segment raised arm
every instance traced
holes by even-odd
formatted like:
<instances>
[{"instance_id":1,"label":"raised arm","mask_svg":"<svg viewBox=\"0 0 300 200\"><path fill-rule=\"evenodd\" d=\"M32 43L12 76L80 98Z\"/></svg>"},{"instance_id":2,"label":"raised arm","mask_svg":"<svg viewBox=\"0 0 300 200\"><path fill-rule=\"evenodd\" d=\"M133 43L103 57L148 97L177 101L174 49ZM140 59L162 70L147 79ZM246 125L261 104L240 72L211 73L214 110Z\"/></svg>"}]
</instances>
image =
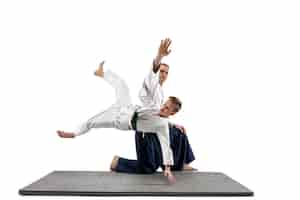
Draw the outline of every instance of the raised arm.
<instances>
[{"instance_id":1,"label":"raised arm","mask_svg":"<svg viewBox=\"0 0 300 200\"><path fill-rule=\"evenodd\" d=\"M161 40L161 41L158 51L157 55L154 60L153 63L153 72L156 73L159 69L159 65L161 62L162 58L169 55L171 51L172 50L168 48L170 47L172 41L170 40L172 39L166 38L165 40Z\"/></svg>"},{"instance_id":2,"label":"raised arm","mask_svg":"<svg viewBox=\"0 0 300 200\"><path fill-rule=\"evenodd\" d=\"M168 56L171 51L169 48L171 44L171 40L168 38L166 39L161 41L157 54L154 60L153 59L153 64L148 74L144 79L142 87L139 92L139 98L143 105L153 107L160 108L161 105L163 101L163 94L162 90L157 88L160 88L159 83L159 72L158 74L160 64L163 57Z\"/></svg>"}]
</instances>

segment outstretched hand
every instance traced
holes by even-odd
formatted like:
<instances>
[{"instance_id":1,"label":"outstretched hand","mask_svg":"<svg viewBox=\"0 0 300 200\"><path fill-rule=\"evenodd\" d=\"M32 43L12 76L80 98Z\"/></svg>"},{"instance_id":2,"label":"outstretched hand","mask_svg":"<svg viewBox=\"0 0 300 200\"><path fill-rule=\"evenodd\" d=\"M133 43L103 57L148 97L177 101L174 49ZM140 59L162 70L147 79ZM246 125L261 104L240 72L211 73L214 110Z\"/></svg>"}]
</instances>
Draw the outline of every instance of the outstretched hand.
<instances>
[{"instance_id":1,"label":"outstretched hand","mask_svg":"<svg viewBox=\"0 0 300 200\"><path fill-rule=\"evenodd\" d=\"M103 78L104 76L103 66L105 62L106 61L102 61L99 65L98 68L94 73L95 76L98 76Z\"/></svg>"},{"instance_id":2,"label":"outstretched hand","mask_svg":"<svg viewBox=\"0 0 300 200\"><path fill-rule=\"evenodd\" d=\"M161 57L168 56L170 54L171 50L172 49L169 49L170 46L172 41L170 40L172 39L166 38L165 40L161 40L160 46L158 52L158 56Z\"/></svg>"},{"instance_id":3,"label":"outstretched hand","mask_svg":"<svg viewBox=\"0 0 300 200\"><path fill-rule=\"evenodd\" d=\"M166 40L161 40L161 41L158 51L156 58L154 59L153 72L157 72L159 68L159 65L163 57L169 55L171 51L169 48L170 45L172 41L168 38L164 39Z\"/></svg>"}]
</instances>

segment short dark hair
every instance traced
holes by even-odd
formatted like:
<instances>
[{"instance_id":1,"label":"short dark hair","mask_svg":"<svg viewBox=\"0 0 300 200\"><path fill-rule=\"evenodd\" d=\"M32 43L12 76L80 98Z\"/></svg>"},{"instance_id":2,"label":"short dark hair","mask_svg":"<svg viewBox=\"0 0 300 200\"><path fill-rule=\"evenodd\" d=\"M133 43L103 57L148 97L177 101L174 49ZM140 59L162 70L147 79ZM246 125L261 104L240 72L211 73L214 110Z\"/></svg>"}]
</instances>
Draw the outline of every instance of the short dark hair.
<instances>
[{"instance_id":1,"label":"short dark hair","mask_svg":"<svg viewBox=\"0 0 300 200\"><path fill-rule=\"evenodd\" d=\"M174 111L177 112L181 109L182 105L182 103L180 99L174 96L170 96L169 99L172 103L173 104L175 105Z\"/></svg>"},{"instance_id":2,"label":"short dark hair","mask_svg":"<svg viewBox=\"0 0 300 200\"><path fill-rule=\"evenodd\" d=\"M164 65L168 67L169 69L169 65L165 63L160 63L159 65L159 69L161 65Z\"/></svg>"}]
</instances>

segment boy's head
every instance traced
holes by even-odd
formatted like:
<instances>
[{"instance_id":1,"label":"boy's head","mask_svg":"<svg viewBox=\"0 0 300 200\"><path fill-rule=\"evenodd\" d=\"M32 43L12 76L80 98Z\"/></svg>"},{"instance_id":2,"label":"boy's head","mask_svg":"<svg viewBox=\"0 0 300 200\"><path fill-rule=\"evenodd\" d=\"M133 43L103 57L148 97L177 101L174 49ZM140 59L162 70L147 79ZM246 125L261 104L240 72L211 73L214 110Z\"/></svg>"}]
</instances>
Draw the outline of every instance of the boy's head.
<instances>
[{"instance_id":1,"label":"boy's head","mask_svg":"<svg viewBox=\"0 0 300 200\"><path fill-rule=\"evenodd\" d=\"M175 114L181 109L182 103L179 98L172 96L170 96L166 102L162 105L160 109L160 113L159 113L161 117L168 117Z\"/></svg>"}]
</instances>

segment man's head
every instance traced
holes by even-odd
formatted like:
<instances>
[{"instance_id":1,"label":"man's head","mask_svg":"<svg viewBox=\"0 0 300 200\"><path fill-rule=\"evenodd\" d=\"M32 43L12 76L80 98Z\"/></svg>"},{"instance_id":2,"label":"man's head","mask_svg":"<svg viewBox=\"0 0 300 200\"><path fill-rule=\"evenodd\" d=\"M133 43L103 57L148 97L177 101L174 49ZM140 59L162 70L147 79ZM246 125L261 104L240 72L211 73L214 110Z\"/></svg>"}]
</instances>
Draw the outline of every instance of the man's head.
<instances>
[{"instance_id":1,"label":"man's head","mask_svg":"<svg viewBox=\"0 0 300 200\"><path fill-rule=\"evenodd\" d=\"M179 99L179 98L172 96L170 96L166 102L161 106L159 115L162 117L168 117L177 113L181 108L182 104L180 100Z\"/></svg>"},{"instance_id":2,"label":"man's head","mask_svg":"<svg viewBox=\"0 0 300 200\"><path fill-rule=\"evenodd\" d=\"M166 80L168 76L169 68L170 67L166 64L164 63L161 63L159 67L159 83L162 85Z\"/></svg>"}]
</instances>

